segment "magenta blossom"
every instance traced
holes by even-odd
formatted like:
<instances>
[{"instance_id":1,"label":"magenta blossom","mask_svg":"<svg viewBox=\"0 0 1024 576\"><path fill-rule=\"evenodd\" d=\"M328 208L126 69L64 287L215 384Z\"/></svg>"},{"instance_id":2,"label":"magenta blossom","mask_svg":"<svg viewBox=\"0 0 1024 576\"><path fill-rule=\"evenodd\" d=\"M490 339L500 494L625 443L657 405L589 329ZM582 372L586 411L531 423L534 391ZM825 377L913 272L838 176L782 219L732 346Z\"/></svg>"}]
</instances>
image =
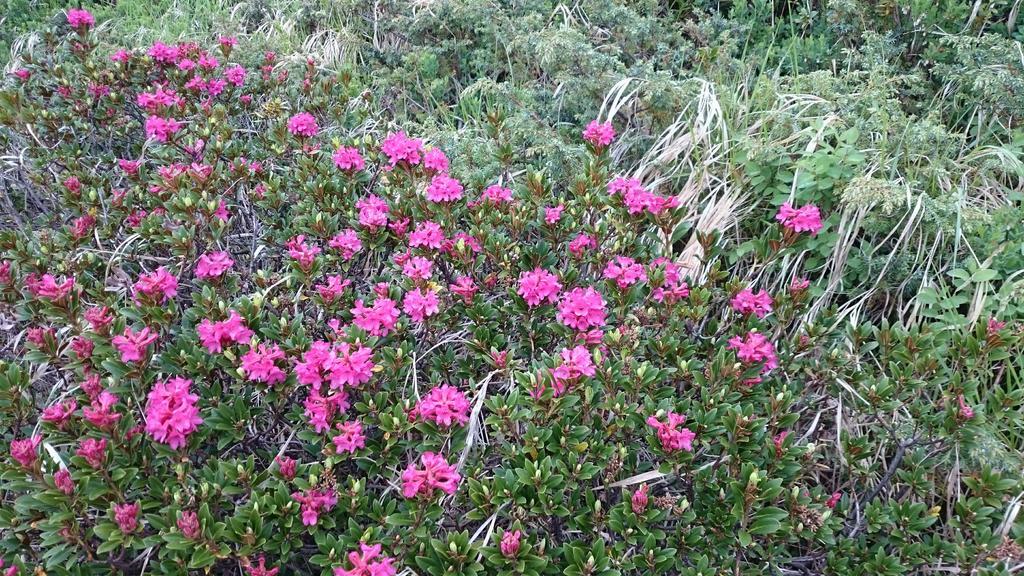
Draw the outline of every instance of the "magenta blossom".
<instances>
[{"instance_id":1,"label":"magenta blossom","mask_svg":"<svg viewBox=\"0 0 1024 576\"><path fill-rule=\"evenodd\" d=\"M307 112L301 112L291 117L288 122L288 130L292 135L301 137L310 138L316 136L319 130L315 117L311 114Z\"/></svg>"},{"instance_id":2,"label":"magenta blossom","mask_svg":"<svg viewBox=\"0 0 1024 576\"><path fill-rule=\"evenodd\" d=\"M146 355L147 347L157 339L159 335L148 327L143 327L140 331L136 332L129 327L126 327L123 334L116 337L111 341L120 354L122 362L141 362Z\"/></svg>"},{"instance_id":3,"label":"magenta blossom","mask_svg":"<svg viewBox=\"0 0 1024 576\"><path fill-rule=\"evenodd\" d=\"M686 421L686 415L669 411L666 416L668 422L663 422L654 416L647 417L647 424L654 428L664 451L671 452L682 450L692 453L693 449L692 443L697 435L687 428L681 427Z\"/></svg>"},{"instance_id":4,"label":"magenta blossom","mask_svg":"<svg viewBox=\"0 0 1024 576\"><path fill-rule=\"evenodd\" d=\"M464 425L468 423L469 419L470 404L463 393L455 387L447 384L431 389L429 393L419 401L410 414L410 418L423 420L432 422L441 428L449 428L455 424Z\"/></svg>"},{"instance_id":5,"label":"magenta blossom","mask_svg":"<svg viewBox=\"0 0 1024 576\"><path fill-rule=\"evenodd\" d=\"M155 384L149 394L146 409L146 420L145 431L155 440L168 445L175 450L185 445L188 436L194 432L203 421L199 416L199 411L197 406L198 396L190 392L191 380L176 377Z\"/></svg>"},{"instance_id":6,"label":"magenta blossom","mask_svg":"<svg viewBox=\"0 0 1024 576\"><path fill-rule=\"evenodd\" d=\"M606 318L606 309L604 300L600 294L590 286L586 288L576 288L569 292L562 298L557 316L558 320L568 327L581 331L585 331L591 328L597 328L605 324Z\"/></svg>"},{"instance_id":7,"label":"magenta blossom","mask_svg":"<svg viewBox=\"0 0 1024 576\"><path fill-rule=\"evenodd\" d=\"M406 498L423 497L432 497L435 489L439 489L443 492L450 495L456 492L461 477L454 467L448 464L441 455L430 452L424 452L421 457L422 467L416 467L412 461L402 475L403 494Z\"/></svg>"},{"instance_id":8,"label":"magenta blossom","mask_svg":"<svg viewBox=\"0 0 1024 576\"><path fill-rule=\"evenodd\" d=\"M812 204L808 204L795 209L788 201L780 207L776 216L776 220L780 222L786 230L793 233L808 232L813 236L816 236L823 226L821 220L819 208Z\"/></svg>"},{"instance_id":9,"label":"magenta blossom","mask_svg":"<svg viewBox=\"0 0 1024 576\"><path fill-rule=\"evenodd\" d=\"M583 138L588 142L598 149L606 147L612 142L616 135L614 128L611 121L601 123L596 120L592 120L586 127L583 133Z\"/></svg>"}]
</instances>

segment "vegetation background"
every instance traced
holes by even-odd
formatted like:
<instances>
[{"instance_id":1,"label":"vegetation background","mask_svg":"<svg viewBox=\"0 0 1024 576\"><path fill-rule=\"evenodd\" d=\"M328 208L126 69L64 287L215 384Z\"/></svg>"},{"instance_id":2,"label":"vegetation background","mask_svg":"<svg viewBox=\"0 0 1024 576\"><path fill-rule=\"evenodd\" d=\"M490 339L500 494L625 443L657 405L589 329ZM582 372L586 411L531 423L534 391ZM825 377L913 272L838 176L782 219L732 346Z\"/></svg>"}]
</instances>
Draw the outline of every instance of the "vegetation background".
<instances>
[{"instance_id":1,"label":"vegetation background","mask_svg":"<svg viewBox=\"0 0 1024 576\"><path fill-rule=\"evenodd\" d=\"M578 133L593 117L614 118L619 135L612 153L619 168L682 196L696 231L721 233L729 275L776 292L784 291L797 270L813 270L826 280L813 286L805 320L850 330L836 347L853 357L872 358L879 332L858 332L857 325L893 329L911 349L893 365L929 363L928 381L969 384L966 401L985 414L960 457L985 481L989 472L1019 476L1024 467L1024 368L1016 347L980 362L968 343L984 342L989 317L1008 321L1013 331L1024 318L1024 25L1021 0L809 0L576 2L455 0L254 0L249 2L126 0L81 3L95 14L103 37L123 46L147 46L156 40L192 39L208 43L224 32L292 63L312 58L324 69L356 78L374 104L358 126L364 133L383 133L392 121L444 148L466 181L484 181L495 171L505 145L548 176L553 186L570 187L587 155ZM0 0L0 62L8 73L22 65L23 55L48 44L68 2ZM825 231L773 266L750 265L770 249L761 232L779 204L790 198L818 204L827 218ZM865 485L882 484L894 447L881 443L854 466ZM32 213L28 199L5 195L4 226L13 229L15 215ZM8 147L0 182L14 189L16 154ZM681 247L683 258L700 259L703 246L695 239ZM922 386L913 392L924 404L939 402ZM873 574L901 573L879 559ZM998 500L983 514L1000 515L1007 502ZM920 480L913 469L899 479L911 486ZM494 118L500 116L505 135L494 139ZM846 426L869 426L877 412ZM869 549L884 556L892 542ZM894 511L891 526L902 524Z\"/></svg>"}]
</instances>

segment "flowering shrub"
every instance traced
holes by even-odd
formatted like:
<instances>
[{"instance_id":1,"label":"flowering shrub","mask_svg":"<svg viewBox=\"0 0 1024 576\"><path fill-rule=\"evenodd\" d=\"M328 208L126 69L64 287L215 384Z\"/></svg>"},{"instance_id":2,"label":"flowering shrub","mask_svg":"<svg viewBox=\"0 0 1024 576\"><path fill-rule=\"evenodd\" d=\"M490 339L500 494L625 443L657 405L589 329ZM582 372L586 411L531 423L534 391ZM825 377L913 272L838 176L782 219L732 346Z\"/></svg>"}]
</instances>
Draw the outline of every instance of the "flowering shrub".
<instances>
[{"instance_id":1,"label":"flowering shrub","mask_svg":"<svg viewBox=\"0 0 1024 576\"><path fill-rule=\"evenodd\" d=\"M998 322L953 331L845 324L831 312L805 322L810 292L827 279L828 269L802 269L797 254L827 226L816 204L782 202L761 217L761 247L748 257L697 228L682 197L613 163L614 119L596 120L578 132L589 148L570 186L557 186L526 160L500 154L488 176L464 177L442 147L396 128L378 132L357 77L329 74L312 62L288 64L269 52L255 59L228 37L209 47L185 42L105 52L90 14L68 11L69 36L43 48L2 94L3 140L25 150L13 201L21 207L20 226L1 235L0 294L13 326L0 370L0 425L10 453L0 465L0 553L13 574L40 569L62 573L124 572L371 575L426 574L690 575L788 573L903 574L937 564L994 574L1020 560L1019 474L968 457L983 418L977 386L1020 351L1020 333ZM785 284L760 284L735 274L738 260L751 269L785 271ZM682 256L691 238L701 249L699 259ZM501 117L494 116L493 138L503 138Z\"/></svg>"}]
</instances>

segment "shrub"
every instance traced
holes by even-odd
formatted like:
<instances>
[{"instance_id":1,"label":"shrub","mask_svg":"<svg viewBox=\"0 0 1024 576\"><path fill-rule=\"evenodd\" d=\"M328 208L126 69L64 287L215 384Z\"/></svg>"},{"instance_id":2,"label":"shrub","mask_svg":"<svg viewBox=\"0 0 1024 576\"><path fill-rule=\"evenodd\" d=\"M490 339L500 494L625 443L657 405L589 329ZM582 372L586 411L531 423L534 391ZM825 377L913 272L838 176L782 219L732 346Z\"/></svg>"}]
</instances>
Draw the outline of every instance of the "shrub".
<instances>
[{"instance_id":1,"label":"shrub","mask_svg":"<svg viewBox=\"0 0 1024 576\"><path fill-rule=\"evenodd\" d=\"M0 466L0 548L6 565L64 573L218 572L392 575L405 569L424 574L753 574L772 573L902 574L939 567L1001 575L1020 560L1019 471L984 454L988 404L980 397L1020 355L1020 330L996 319L914 327L860 324L808 309L814 292L829 282L828 269L802 257L831 232L830 206L778 201L747 224L756 241L742 249L698 225L696 213L661 179L625 172L617 162L616 117L574 128L580 158L566 160L571 178L555 181L512 141L501 108L486 115L488 160L482 165L394 124L357 74L327 72L314 61L288 62L223 37L215 46L163 43L105 53L90 22L78 14L75 29L31 56L2 95L2 142L21 159L6 187L18 226L0 235L0 287L10 334L0 370L0 429L11 450ZM832 149L808 162L829 178ZM851 132L837 146L853 155Z\"/></svg>"}]
</instances>

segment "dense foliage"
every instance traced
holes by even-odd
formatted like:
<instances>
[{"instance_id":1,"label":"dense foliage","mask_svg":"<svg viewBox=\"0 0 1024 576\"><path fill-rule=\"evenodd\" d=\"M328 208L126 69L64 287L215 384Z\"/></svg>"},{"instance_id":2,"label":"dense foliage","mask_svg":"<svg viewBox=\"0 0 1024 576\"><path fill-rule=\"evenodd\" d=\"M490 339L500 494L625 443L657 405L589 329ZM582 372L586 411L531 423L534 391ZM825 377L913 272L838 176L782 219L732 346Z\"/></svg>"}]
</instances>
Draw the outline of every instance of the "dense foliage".
<instances>
[{"instance_id":1,"label":"dense foliage","mask_svg":"<svg viewBox=\"0 0 1024 576\"><path fill-rule=\"evenodd\" d=\"M265 5L238 6L235 36L127 45L88 10L70 9L13 62L0 99L5 229L0 234L0 316L4 332L0 379L0 559L9 574L198 573L386 575L431 574L613 575L1011 573L1023 563L1021 389L1020 231L1020 62L1008 3L988 2L974 15L925 7L915 26L968 17L976 32L939 38L869 33L887 3L834 2L822 13L776 12L758 3L721 7L719 13L642 3L553 5L538 0L502 7L480 2L375 3L371 16L360 3L311 4L298 14L321 53L299 59L268 50ZM346 49L308 22L332 21L325 12L345 14Z\"/></svg>"}]
</instances>

